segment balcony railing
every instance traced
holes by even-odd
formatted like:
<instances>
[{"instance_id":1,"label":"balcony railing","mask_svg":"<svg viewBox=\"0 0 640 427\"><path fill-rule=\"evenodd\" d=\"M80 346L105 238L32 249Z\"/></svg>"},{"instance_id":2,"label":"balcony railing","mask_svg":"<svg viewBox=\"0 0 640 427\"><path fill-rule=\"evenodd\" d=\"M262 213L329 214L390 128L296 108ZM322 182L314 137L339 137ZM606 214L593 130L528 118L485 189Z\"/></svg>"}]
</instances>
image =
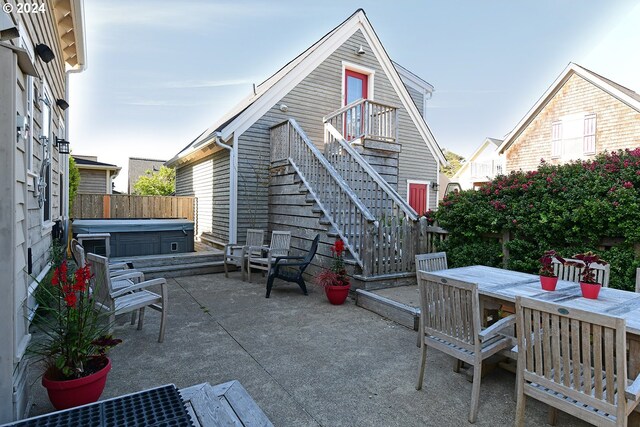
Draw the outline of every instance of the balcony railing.
<instances>
[{"instance_id":1,"label":"balcony railing","mask_svg":"<svg viewBox=\"0 0 640 427\"><path fill-rule=\"evenodd\" d=\"M397 142L398 120L398 109L394 106L366 99L360 99L349 104L325 117L324 122L330 124L341 133L347 141L352 141L358 139L372 139L387 142Z\"/></svg>"}]
</instances>

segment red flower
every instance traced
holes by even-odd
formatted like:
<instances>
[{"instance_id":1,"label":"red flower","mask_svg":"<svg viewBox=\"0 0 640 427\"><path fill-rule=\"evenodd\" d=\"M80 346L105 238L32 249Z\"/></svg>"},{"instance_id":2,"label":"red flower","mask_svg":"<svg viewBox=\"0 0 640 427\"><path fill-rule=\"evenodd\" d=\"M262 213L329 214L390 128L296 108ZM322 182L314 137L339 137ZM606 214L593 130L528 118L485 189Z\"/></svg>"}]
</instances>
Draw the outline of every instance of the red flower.
<instances>
[{"instance_id":1,"label":"red flower","mask_svg":"<svg viewBox=\"0 0 640 427\"><path fill-rule=\"evenodd\" d=\"M68 307L73 308L77 307L76 306L77 301L77 297L75 293L71 292L72 293L67 293L64 298L65 301Z\"/></svg>"},{"instance_id":2,"label":"red flower","mask_svg":"<svg viewBox=\"0 0 640 427\"><path fill-rule=\"evenodd\" d=\"M633 183L629 182L631 181L626 181L625 183L624 181L623 187L627 189L629 189L634 187Z\"/></svg>"},{"instance_id":3,"label":"red flower","mask_svg":"<svg viewBox=\"0 0 640 427\"><path fill-rule=\"evenodd\" d=\"M337 239L335 242L333 248L332 246L332 250L336 253L337 256L341 256L344 251L345 248L344 243L341 239Z\"/></svg>"}]
</instances>

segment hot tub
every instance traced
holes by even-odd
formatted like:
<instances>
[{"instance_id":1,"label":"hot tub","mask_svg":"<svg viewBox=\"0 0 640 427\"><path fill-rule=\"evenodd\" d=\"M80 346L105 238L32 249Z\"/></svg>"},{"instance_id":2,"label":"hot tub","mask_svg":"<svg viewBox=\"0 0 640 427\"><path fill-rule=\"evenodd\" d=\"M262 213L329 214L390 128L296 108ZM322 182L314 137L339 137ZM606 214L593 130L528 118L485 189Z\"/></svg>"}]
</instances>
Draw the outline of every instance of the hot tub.
<instances>
[{"instance_id":1,"label":"hot tub","mask_svg":"<svg viewBox=\"0 0 640 427\"><path fill-rule=\"evenodd\" d=\"M194 252L194 222L182 219L75 219L72 224L73 235L84 234L110 233L110 257L123 257L191 252ZM83 243L86 252L92 252L105 255L106 251L104 239L92 240L85 238Z\"/></svg>"}]
</instances>

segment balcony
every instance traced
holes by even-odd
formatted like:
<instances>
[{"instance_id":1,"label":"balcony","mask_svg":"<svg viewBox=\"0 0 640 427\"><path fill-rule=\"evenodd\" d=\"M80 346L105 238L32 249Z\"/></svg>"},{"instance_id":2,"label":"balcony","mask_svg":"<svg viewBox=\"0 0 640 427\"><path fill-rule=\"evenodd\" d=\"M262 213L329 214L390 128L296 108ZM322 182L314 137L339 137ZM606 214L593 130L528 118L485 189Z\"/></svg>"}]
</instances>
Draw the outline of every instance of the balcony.
<instances>
[{"instance_id":1,"label":"balcony","mask_svg":"<svg viewBox=\"0 0 640 427\"><path fill-rule=\"evenodd\" d=\"M383 151L400 152L401 147L398 141L398 107L366 99L360 99L324 117L324 122L330 124L344 136L345 140L354 144L362 144L364 147Z\"/></svg>"}]
</instances>

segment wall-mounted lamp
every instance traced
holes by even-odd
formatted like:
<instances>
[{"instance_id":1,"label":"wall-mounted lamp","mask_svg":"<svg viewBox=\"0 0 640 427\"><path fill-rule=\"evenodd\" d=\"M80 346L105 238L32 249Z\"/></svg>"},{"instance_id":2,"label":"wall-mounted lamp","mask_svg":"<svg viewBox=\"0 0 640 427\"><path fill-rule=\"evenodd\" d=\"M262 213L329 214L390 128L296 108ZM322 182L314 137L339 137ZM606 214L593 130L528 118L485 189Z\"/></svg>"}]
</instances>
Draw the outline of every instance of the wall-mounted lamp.
<instances>
[{"instance_id":1,"label":"wall-mounted lamp","mask_svg":"<svg viewBox=\"0 0 640 427\"><path fill-rule=\"evenodd\" d=\"M56 105L63 110L66 110L69 106L68 102L66 100L62 99L57 99L56 101Z\"/></svg>"},{"instance_id":2,"label":"wall-mounted lamp","mask_svg":"<svg viewBox=\"0 0 640 427\"><path fill-rule=\"evenodd\" d=\"M279 108L280 110L280 111L284 112L288 112L289 108L288 106L284 104L280 104Z\"/></svg>"},{"instance_id":3,"label":"wall-mounted lamp","mask_svg":"<svg viewBox=\"0 0 640 427\"><path fill-rule=\"evenodd\" d=\"M13 26L5 29L0 30L0 41L7 41L19 37L19 31L17 27Z\"/></svg>"},{"instance_id":4,"label":"wall-mounted lamp","mask_svg":"<svg viewBox=\"0 0 640 427\"><path fill-rule=\"evenodd\" d=\"M52 61L55 57L54 53L53 52L50 47L45 44L38 44L35 48L36 53L40 57L43 62L48 63Z\"/></svg>"},{"instance_id":5,"label":"wall-mounted lamp","mask_svg":"<svg viewBox=\"0 0 640 427\"><path fill-rule=\"evenodd\" d=\"M435 191L438 191L439 185L437 182L432 182L431 185L431 189Z\"/></svg>"},{"instance_id":6,"label":"wall-mounted lamp","mask_svg":"<svg viewBox=\"0 0 640 427\"><path fill-rule=\"evenodd\" d=\"M356 52L357 55L361 55L360 56L365 54L365 51L362 45L361 44L359 48Z\"/></svg>"},{"instance_id":7,"label":"wall-mounted lamp","mask_svg":"<svg viewBox=\"0 0 640 427\"><path fill-rule=\"evenodd\" d=\"M70 144L67 140L56 137L55 141L55 145L58 149L59 154L69 154L70 152L69 146Z\"/></svg>"}]
</instances>

